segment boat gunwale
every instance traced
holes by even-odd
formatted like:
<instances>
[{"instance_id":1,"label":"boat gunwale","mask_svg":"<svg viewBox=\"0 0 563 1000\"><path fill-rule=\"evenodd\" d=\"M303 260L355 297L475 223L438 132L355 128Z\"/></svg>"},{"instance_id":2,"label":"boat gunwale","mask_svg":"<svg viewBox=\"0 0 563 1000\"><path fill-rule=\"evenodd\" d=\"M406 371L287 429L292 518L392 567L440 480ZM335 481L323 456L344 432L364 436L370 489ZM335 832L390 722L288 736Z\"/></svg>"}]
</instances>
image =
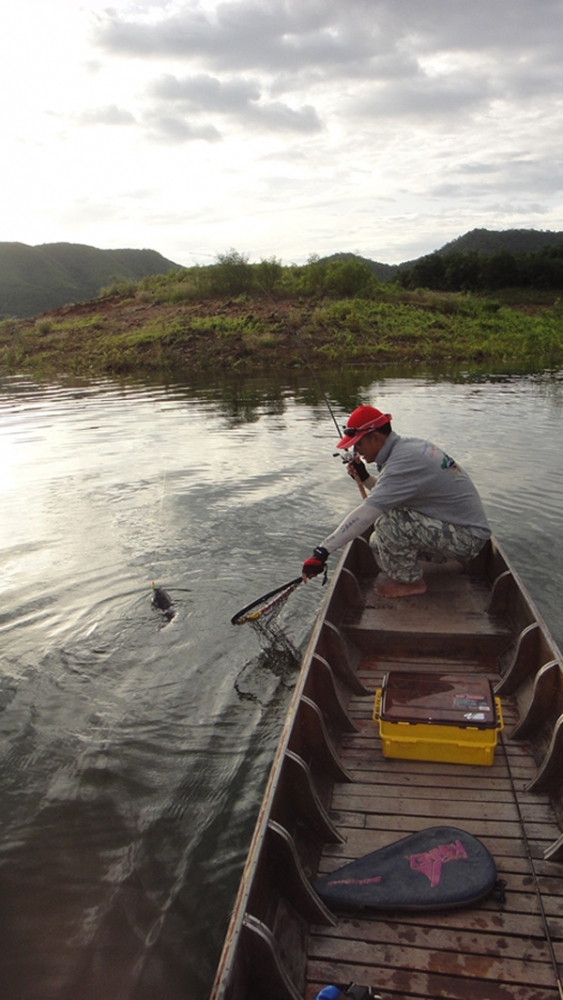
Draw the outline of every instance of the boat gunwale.
<instances>
[{"instance_id":1,"label":"boat gunwale","mask_svg":"<svg viewBox=\"0 0 563 1000\"><path fill-rule=\"evenodd\" d=\"M526 585L508 557L502 545L497 540L495 536L489 539L492 555L496 552L500 555L507 568L514 580L517 591L523 599L531 614L533 622L536 622L539 627L540 633L546 642L546 644L553 654L552 659L557 660L563 673L563 655L544 618L530 594Z\"/></svg>"}]
</instances>

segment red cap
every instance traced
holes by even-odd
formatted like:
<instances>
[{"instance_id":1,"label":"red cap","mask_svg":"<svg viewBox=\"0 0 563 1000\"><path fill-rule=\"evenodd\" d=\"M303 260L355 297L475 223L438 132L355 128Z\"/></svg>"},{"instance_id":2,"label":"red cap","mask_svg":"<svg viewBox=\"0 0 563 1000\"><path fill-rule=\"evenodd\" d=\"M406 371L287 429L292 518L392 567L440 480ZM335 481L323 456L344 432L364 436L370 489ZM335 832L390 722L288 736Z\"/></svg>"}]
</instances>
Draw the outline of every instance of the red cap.
<instances>
[{"instance_id":1,"label":"red cap","mask_svg":"<svg viewBox=\"0 0 563 1000\"><path fill-rule=\"evenodd\" d=\"M369 433L390 422L392 418L390 413L383 413L379 410L369 405L363 405L356 408L349 417L343 438L338 443L335 447L346 449L353 447L364 435Z\"/></svg>"}]
</instances>

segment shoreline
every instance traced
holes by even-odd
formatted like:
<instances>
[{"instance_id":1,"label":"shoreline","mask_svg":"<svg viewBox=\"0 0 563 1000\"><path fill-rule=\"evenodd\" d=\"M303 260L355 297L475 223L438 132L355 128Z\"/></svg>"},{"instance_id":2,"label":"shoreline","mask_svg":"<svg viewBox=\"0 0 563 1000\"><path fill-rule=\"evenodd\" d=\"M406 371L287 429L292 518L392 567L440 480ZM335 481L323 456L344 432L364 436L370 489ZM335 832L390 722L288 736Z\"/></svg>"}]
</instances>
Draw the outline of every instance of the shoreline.
<instances>
[{"instance_id":1,"label":"shoreline","mask_svg":"<svg viewBox=\"0 0 563 1000\"><path fill-rule=\"evenodd\" d=\"M5 374L62 375L136 375L183 370L194 375L224 372L249 375L301 368L309 360L316 370L397 365L443 366L448 365L546 367L563 367L563 309L558 299L550 305L523 301L516 305L503 304L499 299L431 292L421 289L411 292L385 285L368 298L295 297L275 299L261 295L203 298L192 301L162 301L142 284L124 292L116 291L86 302L70 305L27 319L6 319L0 323L0 371Z\"/></svg>"}]
</instances>

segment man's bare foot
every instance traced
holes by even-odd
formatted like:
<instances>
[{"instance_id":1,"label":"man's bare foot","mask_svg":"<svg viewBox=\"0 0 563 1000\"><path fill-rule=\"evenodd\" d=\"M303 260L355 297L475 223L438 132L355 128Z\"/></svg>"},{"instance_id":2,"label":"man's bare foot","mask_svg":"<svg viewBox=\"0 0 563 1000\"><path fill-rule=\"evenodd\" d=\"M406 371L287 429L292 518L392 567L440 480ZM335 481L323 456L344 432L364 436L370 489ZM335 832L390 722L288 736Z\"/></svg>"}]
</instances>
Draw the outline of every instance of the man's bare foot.
<instances>
[{"instance_id":1,"label":"man's bare foot","mask_svg":"<svg viewBox=\"0 0 563 1000\"><path fill-rule=\"evenodd\" d=\"M405 597L423 594L427 591L427 585L423 578L411 583L403 583L387 578L376 585L374 589L376 594L381 597L392 598L396 598Z\"/></svg>"}]
</instances>

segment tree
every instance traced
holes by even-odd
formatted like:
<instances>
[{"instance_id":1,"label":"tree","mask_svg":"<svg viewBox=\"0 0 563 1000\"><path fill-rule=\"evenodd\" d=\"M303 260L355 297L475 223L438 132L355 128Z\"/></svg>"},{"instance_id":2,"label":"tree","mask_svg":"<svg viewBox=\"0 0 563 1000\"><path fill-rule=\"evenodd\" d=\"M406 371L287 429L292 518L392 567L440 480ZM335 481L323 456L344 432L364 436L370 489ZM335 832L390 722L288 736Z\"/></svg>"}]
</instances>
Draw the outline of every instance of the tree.
<instances>
[{"instance_id":1,"label":"tree","mask_svg":"<svg viewBox=\"0 0 563 1000\"><path fill-rule=\"evenodd\" d=\"M261 259L260 263L254 267L254 271L256 282L261 289L268 292L273 291L274 287L282 275L283 271L283 267L281 261L274 256L267 259Z\"/></svg>"},{"instance_id":2,"label":"tree","mask_svg":"<svg viewBox=\"0 0 563 1000\"><path fill-rule=\"evenodd\" d=\"M436 290L444 290L446 285L446 268L445 259L438 252L422 258L414 264L412 268L399 272L399 282L408 289L425 288Z\"/></svg>"},{"instance_id":3,"label":"tree","mask_svg":"<svg viewBox=\"0 0 563 1000\"><path fill-rule=\"evenodd\" d=\"M333 260L328 263L324 277L324 287L327 294L348 297L352 297L366 290L376 279L366 262L358 259L350 259L346 260Z\"/></svg>"},{"instance_id":4,"label":"tree","mask_svg":"<svg viewBox=\"0 0 563 1000\"><path fill-rule=\"evenodd\" d=\"M248 262L248 256L240 253L233 248L222 254L217 254L217 263L211 267L211 278L212 290L220 294L238 295L250 289L253 283L253 271Z\"/></svg>"}]
</instances>

